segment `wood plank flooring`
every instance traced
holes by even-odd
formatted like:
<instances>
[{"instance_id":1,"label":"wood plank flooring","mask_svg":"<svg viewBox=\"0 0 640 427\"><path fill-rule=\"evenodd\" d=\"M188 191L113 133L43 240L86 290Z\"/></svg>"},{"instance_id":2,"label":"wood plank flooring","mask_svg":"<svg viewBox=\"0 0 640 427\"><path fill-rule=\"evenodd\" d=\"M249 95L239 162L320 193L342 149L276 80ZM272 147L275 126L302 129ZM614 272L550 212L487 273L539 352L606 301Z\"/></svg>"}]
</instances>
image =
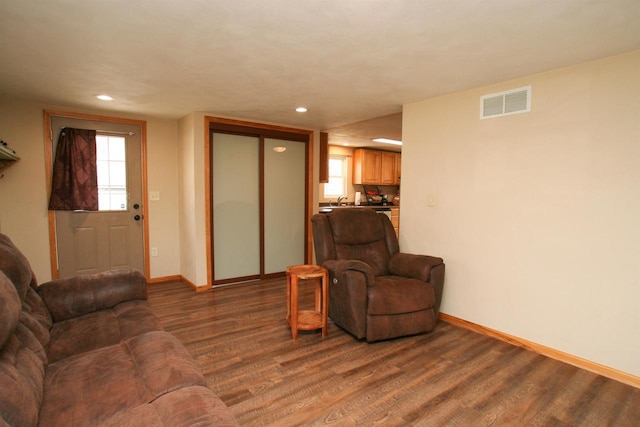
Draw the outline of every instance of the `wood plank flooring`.
<instances>
[{"instance_id":1,"label":"wood plank flooring","mask_svg":"<svg viewBox=\"0 0 640 427\"><path fill-rule=\"evenodd\" d=\"M318 331L301 331L297 342L293 342L286 320L286 290L284 279L234 285L198 293L178 281L149 285L149 302L167 330L178 337L197 360L206 376L208 385L228 406L242 426L345 425L382 426L640 426L640 389L595 374L441 321L433 333L370 344L360 342L330 322L328 337L323 339ZM301 305L312 306L312 286L301 286Z\"/></svg>"}]
</instances>

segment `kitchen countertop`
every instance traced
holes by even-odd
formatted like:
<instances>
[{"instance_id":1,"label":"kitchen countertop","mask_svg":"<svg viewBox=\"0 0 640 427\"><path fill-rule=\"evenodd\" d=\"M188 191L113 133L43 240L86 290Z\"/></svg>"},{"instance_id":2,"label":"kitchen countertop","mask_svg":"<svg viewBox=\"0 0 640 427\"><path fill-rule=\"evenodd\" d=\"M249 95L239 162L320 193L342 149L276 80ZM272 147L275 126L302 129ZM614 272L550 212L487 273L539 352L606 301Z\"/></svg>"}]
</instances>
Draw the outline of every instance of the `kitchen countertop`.
<instances>
[{"instance_id":1,"label":"kitchen countertop","mask_svg":"<svg viewBox=\"0 0 640 427\"><path fill-rule=\"evenodd\" d=\"M330 212L334 209L355 208L367 208L375 210L387 210L397 208L400 206L388 205L358 205L358 206L351 204L345 204L338 206L334 206L327 204L320 204L319 209L319 213L325 213Z\"/></svg>"}]
</instances>

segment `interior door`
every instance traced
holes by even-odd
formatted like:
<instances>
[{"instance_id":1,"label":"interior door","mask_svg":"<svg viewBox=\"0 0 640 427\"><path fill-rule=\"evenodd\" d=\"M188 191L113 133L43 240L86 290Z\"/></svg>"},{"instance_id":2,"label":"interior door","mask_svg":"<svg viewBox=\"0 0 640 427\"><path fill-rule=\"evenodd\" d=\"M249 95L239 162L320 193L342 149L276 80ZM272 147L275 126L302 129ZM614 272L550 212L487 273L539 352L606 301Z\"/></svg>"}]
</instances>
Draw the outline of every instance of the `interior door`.
<instances>
[{"instance_id":1,"label":"interior door","mask_svg":"<svg viewBox=\"0 0 640 427\"><path fill-rule=\"evenodd\" d=\"M304 264L305 226L305 164L306 148L304 143L279 139L264 138L264 221L265 225L264 234L264 274L270 274L285 271L287 267L293 265Z\"/></svg>"},{"instance_id":2,"label":"interior door","mask_svg":"<svg viewBox=\"0 0 640 427\"><path fill-rule=\"evenodd\" d=\"M98 177L100 206L99 211L55 211L56 239L56 246L58 258L58 278L64 278L79 274L94 273L111 270L130 268L144 272L144 248L142 196L142 147L140 126L135 125L58 117L53 116L51 120L54 156L59 133L63 127L97 130L98 162Z\"/></svg>"},{"instance_id":3,"label":"interior door","mask_svg":"<svg viewBox=\"0 0 640 427\"><path fill-rule=\"evenodd\" d=\"M211 132L211 183L213 284L221 284L252 280L282 274L289 265L304 264L306 242L306 186L307 144L303 141L273 138L245 133L229 131Z\"/></svg>"},{"instance_id":4,"label":"interior door","mask_svg":"<svg viewBox=\"0 0 640 427\"><path fill-rule=\"evenodd\" d=\"M214 281L220 282L234 278L239 281L258 278L260 273L260 175L259 138L254 136L236 135L214 132L212 138L213 242Z\"/></svg>"}]
</instances>

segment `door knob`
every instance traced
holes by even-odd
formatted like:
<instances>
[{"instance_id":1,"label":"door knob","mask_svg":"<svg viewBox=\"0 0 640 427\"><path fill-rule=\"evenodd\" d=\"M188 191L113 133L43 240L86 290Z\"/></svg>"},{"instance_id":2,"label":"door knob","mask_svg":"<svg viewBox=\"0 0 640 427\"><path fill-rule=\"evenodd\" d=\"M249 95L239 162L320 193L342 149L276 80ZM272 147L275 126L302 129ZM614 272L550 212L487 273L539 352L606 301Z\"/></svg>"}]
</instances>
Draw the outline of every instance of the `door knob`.
<instances>
[{"instance_id":1,"label":"door knob","mask_svg":"<svg viewBox=\"0 0 640 427\"><path fill-rule=\"evenodd\" d=\"M141 218L141 216L137 214L133 216L134 220L139 221Z\"/></svg>"}]
</instances>

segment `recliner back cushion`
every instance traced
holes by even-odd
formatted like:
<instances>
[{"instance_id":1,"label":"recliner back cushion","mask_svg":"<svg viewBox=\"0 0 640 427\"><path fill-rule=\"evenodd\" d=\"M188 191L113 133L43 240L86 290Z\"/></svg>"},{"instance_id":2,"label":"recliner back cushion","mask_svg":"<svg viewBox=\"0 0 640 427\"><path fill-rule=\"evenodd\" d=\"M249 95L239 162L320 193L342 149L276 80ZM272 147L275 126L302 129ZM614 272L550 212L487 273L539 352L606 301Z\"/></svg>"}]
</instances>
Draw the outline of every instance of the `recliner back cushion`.
<instances>
[{"instance_id":1,"label":"recliner back cushion","mask_svg":"<svg viewBox=\"0 0 640 427\"><path fill-rule=\"evenodd\" d=\"M384 226L380 216L374 210L358 208L347 210L336 210L327 215L331 226L336 248L336 259L351 259L360 260L372 267L375 276L388 275L387 265L390 255L388 251Z\"/></svg>"}]
</instances>

